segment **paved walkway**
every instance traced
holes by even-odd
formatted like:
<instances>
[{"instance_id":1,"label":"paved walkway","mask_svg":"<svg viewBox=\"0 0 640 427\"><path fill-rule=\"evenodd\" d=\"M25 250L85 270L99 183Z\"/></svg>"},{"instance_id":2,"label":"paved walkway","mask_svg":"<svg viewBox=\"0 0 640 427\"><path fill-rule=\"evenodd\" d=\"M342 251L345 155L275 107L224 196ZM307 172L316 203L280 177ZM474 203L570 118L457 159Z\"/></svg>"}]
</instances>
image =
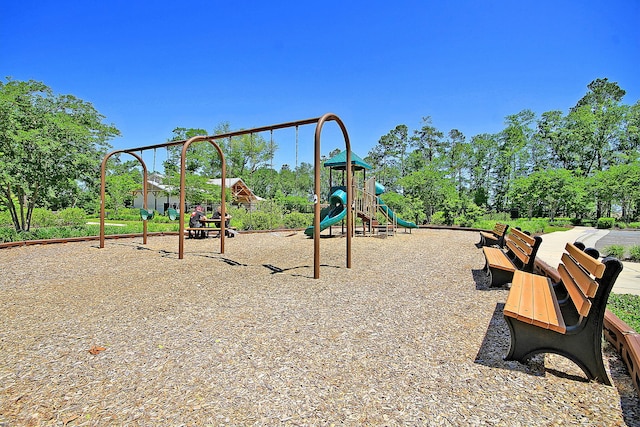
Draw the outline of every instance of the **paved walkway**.
<instances>
[{"instance_id":1,"label":"paved walkway","mask_svg":"<svg viewBox=\"0 0 640 427\"><path fill-rule=\"evenodd\" d=\"M542 243L536 256L555 268L559 264L562 253L567 242L574 242L579 241L584 243L586 247L594 247L601 251L605 247L614 244L622 244L627 246L634 245L640 245L640 231L615 231L595 229L590 227L576 227L567 231L560 231L542 235ZM613 292L619 294L631 294L640 295L640 263L630 262L623 262L624 267L617 280L613 288Z\"/></svg>"}]
</instances>

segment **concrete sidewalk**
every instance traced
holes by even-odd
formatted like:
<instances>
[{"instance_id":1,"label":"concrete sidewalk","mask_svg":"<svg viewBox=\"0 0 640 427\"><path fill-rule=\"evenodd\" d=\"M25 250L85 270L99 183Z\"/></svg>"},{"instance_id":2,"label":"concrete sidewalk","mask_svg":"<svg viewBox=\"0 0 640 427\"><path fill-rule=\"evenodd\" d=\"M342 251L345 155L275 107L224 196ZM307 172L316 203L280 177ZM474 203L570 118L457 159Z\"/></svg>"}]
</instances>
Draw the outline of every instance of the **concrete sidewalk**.
<instances>
[{"instance_id":1,"label":"concrete sidewalk","mask_svg":"<svg viewBox=\"0 0 640 427\"><path fill-rule=\"evenodd\" d=\"M573 243L577 241L584 243L586 247L591 247L602 250L596 243L610 233L609 230L602 230L589 227L576 227L567 231L560 231L542 235L542 242L537 254L537 257L541 259L554 268L558 266L565 246L568 242ZM640 295L640 263L623 262L623 269L616 281L612 291L618 294L631 294ZM640 232L630 231L631 235L638 240L635 244L640 244Z\"/></svg>"}]
</instances>

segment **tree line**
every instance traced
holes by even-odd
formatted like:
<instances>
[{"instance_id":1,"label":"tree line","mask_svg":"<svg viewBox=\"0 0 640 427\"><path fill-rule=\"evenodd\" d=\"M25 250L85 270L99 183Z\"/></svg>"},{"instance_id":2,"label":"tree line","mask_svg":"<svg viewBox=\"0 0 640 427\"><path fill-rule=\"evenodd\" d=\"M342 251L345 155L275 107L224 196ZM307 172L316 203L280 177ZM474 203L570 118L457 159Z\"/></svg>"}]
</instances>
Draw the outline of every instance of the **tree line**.
<instances>
[{"instance_id":1,"label":"tree line","mask_svg":"<svg viewBox=\"0 0 640 427\"><path fill-rule=\"evenodd\" d=\"M464 221L465 216L478 211L511 212L523 216L553 218L560 215L576 218L597 218L619 214L624 221L636 220L640 214L640 100L631 106L622 102L625 91L616 83L604 78L592 81L587 87L588 91L567 113L557 110L545 112L538 116L529 109L505 117L505 128L497 134L479 134L468 138L455 128L445 134L434 126L430 117L423 117L421 128L411 131L402 123L381 138L365 159L374 166L377 178L388 188L402 195L415 215L429 222L436 213L444 217L445 222Z\"/></svg>"},{"instance_id":2,"label":"tree line","mask_svg":"<svg viewBox=\"0 0 640 427\"><path fill-rule=\"evenodd\" d=\"M403 217L411 220L465 225L485 212L509 212L524 216L570 216L578 219L610 216L617 212L626 222L637 219L640 213L640 101L632 105L623 104L625 90L603 77L590 82L585 95L565 113L557 109L537 115L528 109L505 117L505 129L495 134L479 134L468 138L456 128L446 133L435 127L430 116L422 117L421 128L412 130L402 123L382 136L364 159L374 167L372 173L386 188L385 201ZM92 105L73 96L56 94L42 82L24 82L8 79L0 85L0 209L9 211L16 230L27 230L35 206L56 210L75 206L94 213L99 207L100 163L110 146L109 141L120 134L114 124L104 124L105 118ZM293 211L313 201L313 164L303 163L294 168L284 164L278 171L272 166L279 146L275 138L254 134L218 140L227 161L227 177L241 177L256 194L287 206ZM220 175L219 158L210 144L201 143L190 146L186 164L190 198L206 197L214 201L220 192L205 182ZM137 162L115 156L110 161L107 174L108 207L114 209L131 203L133 191L140 188L141 171ZM212 135L230 132L231 124L224 122L210 129L176 127L166 141L182 140L197 135ZM176 184L179 171L180 147L169 148L162 165L165 184ZM323 194L329 191L328 171L323 167ZM324 159L330 158L341 150L328 152Z\"/></svg>"}]
</instances>

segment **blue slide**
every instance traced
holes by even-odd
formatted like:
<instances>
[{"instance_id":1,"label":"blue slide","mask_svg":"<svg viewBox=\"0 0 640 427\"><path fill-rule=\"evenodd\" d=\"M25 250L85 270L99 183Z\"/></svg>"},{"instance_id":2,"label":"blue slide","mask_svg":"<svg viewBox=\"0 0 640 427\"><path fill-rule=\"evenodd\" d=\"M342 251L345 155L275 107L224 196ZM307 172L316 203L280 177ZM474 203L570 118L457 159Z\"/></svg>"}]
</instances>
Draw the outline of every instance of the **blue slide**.
<instances>
[{"instance_id":1,"label":"blue slide","mask_svg":"<svg viewBox=\"0 0 640 427\"><path fill-rule=\"evenodd\" d=\"M392 221L396 221L398 225L407 228L417 228L417 225L413 222L403 220L397 217L396 216L393 210L388 207L380 197L377 197L379 207Z\"/></svg>"},{"instance_id":2,"label":"blue slide","mask_svg":"<svg viewBox=\"0 0 640 427\"><path fill-rule=\"evenodd\" d=\"M321 219L320 226L320 231L340 222L345 218L347 211L345 207L347 195L345 191L338 189L332 193L329 200L330 202L330 207L327 214ZM306 229L304 233L308 236L312 237L314 232L314 226L311 226Z\"/></svg>"}]
</instances>

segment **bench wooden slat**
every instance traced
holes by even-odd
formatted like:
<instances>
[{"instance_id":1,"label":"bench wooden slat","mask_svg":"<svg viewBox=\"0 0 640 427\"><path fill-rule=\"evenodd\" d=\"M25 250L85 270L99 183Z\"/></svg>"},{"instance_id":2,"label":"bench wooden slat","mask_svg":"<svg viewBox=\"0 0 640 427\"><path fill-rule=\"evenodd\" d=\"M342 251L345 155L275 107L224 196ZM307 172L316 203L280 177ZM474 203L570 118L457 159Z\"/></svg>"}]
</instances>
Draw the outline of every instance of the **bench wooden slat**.
<instances>
[{"instance_id":1,"label":"bench wooden slat","mask_svg":"<svg viewBox=\"0 0 640 427\"><path fill-rule=\"evenodd\" d=\"M565 250L582 266L591 274L597 278L601 278L605 270L605 265L598 260L590 256L581 250L571 243L567 243Z\"/></svg>"},{"instance_id":2,"label":"bench wooden slat","mask_svg":"<svg viewBox=\"0 0 640 427\"><path fill-rule=\"evenodd\" d=\"M518 318L518 314L520 305L520 298L522 291L524 276L516 274L514 274L509 293L503 309L503 314L514 318Z\"/></svg>"},{"instance_id":3,"label":"bench wooden slat","mask_svg":"<svg viewBox=\"0 0 640 427\"><path fill-rule=\"evenodd\" d=\"M558 271L562 279L564 285L576 309L581 316L587 316L591 308L591 302L585 295L578 284L576 283L574 279L569 273L565 265L561 264L558 267Z\"/></svg>"},{"instance_id":4,"label":"bench wooden slat","mask_svg":"<svg viewBox=\"0 0 640 427\"><path fill-rule=\"evenodd\" d=\"M590 298L594 297L598 288L598 284L586 271L576 264L576 263L568 254L564 253L561 258L561 260L568 272L574 279L584 295Z\"/></svg>"},{"instance_id":5,"label":"bench wooden slat","mask_svg":"<svg viewBox=\"0 0 640 427\"><path fill-rule=\"evenodd\" d=\"M511 228L511 232L510 232L512 235L520 240L524 241L527 245L532 246L535 244L535 238L518 229L519 228Z\"/></svg>"},{"instance_id":6,"label":"bench wooden slat","mask_svg":"<svg viewBox=\"0 0 640 427\"><path fill-rule=\"evenodd\" d=\"M481 231L483 232L480 232L481 235L489 239L496 239L496 237L493 233L487 232Z\"/></svg>"},{"instance_id":7,"label":"bench wooden slat","mask_svg":"<svg viewBox=\"0 0 640 427\"><path fill-rule=\"evenodd\" d=\"M547 298L545 295L545 287L543 283L538 283L534 285L534 277L529 276L527 282L527 286L531 287L532 302L533 308L532 313L532 323L537 326L542 328L549 329L549 311L547 305Z\"/></svg>"},{"instance_id":8,"label":"bench wooden slat","mask_svg":"<svg viewBox=\"0 0 640 427\"><path fill-rule=\"evenodd\" d=\"M525 265L527 264L529 260L529 256L523 252L522 248L519 244L515 242L515 240L508 237L506 241L506 245L508 249L509 249L519 258L521 262Z\"/></svg>"},{"instance_id":9,"label":"bench wooden slat","mask_svg":"<svg viewBox=\"0 0 640 427\"><path fill-rule=\"evenodd\" d=\"M515 269L510 261L503 251L498 248L492 247L483 247L484 254L487 261L491 267L513 272Z\"/></svg>"},{"instance_id":10,"label":"bench wooden slat","mask_svg":"<svg viewBox=\"0 0 640 427\"><path fill-rule=\"evenodd\" d=\"M509 247L514 254L519 258L523 265L525 265L529 263L532 248L536 245L536 239L528 235L522 231L516 228L512 228L509 237Z\"/></svg>"},{"instance_id":11,"label":"bench wooden slat","mask_svg":"<svg viewBox=\"0 0 640 427\"><path fill-rule=\"evenodd\" d=\"M560 333L566 333L566 326L563 320L560 307L553 295L553 286L548 278L520 271L516 271L513 279L512 286L503 310L505 315L515 318L524 323L532 324L545 329L550 329Z\"/></svg>"},{"instance_id":12,"label":"bench wooden slat","mask_svg":"<svg viewBox=\"0 0 640 427\"><path fill-rule=\"evenodd\" d=\"M557 300L554 296L554 289L552 284L549 279L546 284L545 291L545 298L546 306L548 309L548 328L557 332L564 334L566 333L566 325L563 318L562 314L561 309Z\"/></svg>"}]
</instances>

